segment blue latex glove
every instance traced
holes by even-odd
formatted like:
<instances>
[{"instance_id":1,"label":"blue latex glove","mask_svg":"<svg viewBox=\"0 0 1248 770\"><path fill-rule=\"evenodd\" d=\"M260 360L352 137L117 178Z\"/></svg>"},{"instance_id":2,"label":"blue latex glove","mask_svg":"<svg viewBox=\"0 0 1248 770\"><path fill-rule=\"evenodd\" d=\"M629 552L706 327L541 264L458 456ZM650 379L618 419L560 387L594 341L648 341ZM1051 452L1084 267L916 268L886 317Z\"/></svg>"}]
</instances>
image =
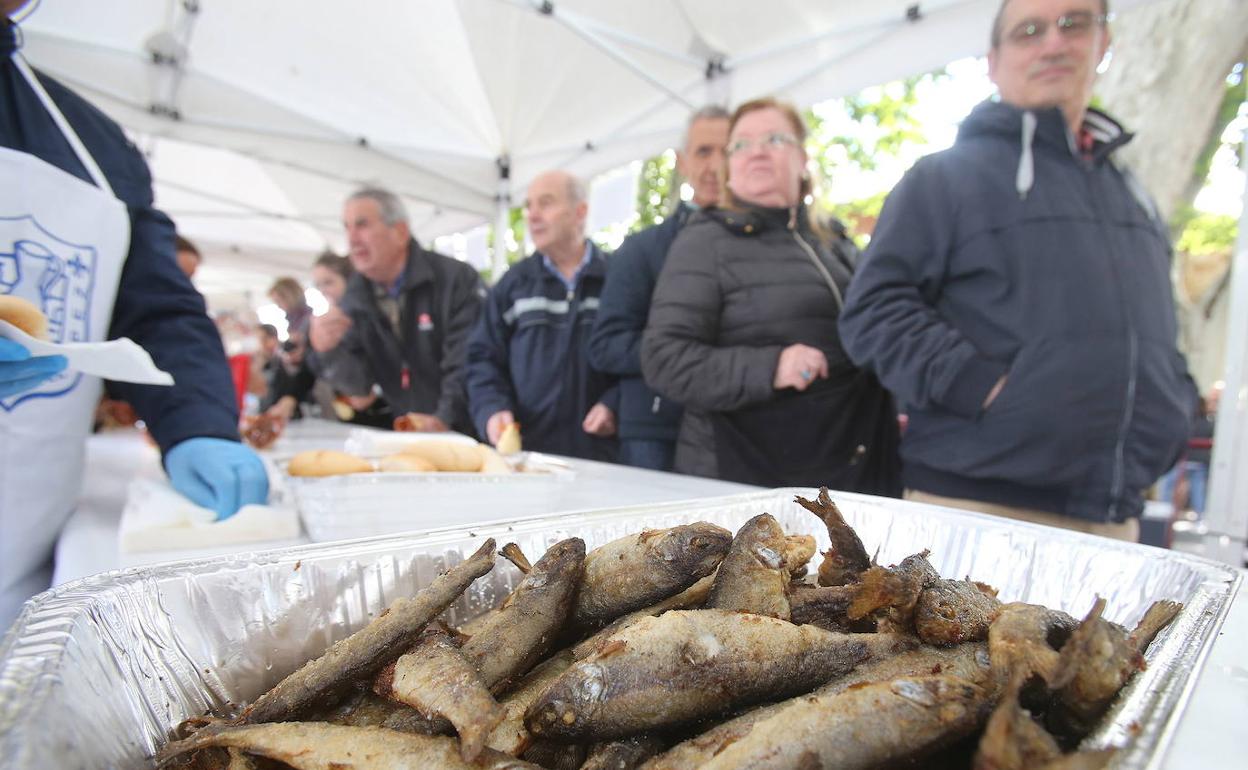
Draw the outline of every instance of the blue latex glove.
<instances>
[{"instance_id":1,"label":"blue latex glove","mask_svg":"<svg viewBox=\"0 0 1248 770\"><path fill-rule=\"evenodd\" d=\"M29 350L19 343L0 337L0 397L15 395L33 388L64 370L67 365L67 359L60 355L32 357Z\"/></svg>"},{"instance_id":2,"label":"blue latex glove","mask_svg":"<svg viewBox=\"0 0 1248 770\"><path fill-rule=\"evenodd\" d=\"M241 506L249 504L263 504L267 502L269 489L267 475L262 462L252 449L236 441L207 437L197 437L181 441L166 453L164 463L172 485L179 492L198 505L216 511L218 521L234 515Z\"/></svg>"}]
</instances>

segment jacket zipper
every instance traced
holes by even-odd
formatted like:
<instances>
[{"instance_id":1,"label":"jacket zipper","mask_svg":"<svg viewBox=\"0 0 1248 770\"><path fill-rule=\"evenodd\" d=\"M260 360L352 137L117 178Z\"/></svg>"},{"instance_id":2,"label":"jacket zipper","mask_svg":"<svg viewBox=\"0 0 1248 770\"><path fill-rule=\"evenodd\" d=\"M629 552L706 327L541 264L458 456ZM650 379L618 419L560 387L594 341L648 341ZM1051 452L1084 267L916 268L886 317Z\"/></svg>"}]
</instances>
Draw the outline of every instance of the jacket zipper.
<instances>
[{"instance_id":1,"label":"jacket zipper","mask_svg":"<svg viewBox=\"0 0 1248 770\"><path fill-rule=\"evenodd\" d=\"M843 308L843 299L840 291L830 273L818 258L815 251L797 230L794 223L790 222L789 229L794 239L807 255L816 268L821 274L835 298L839 313Z\"/></svg>"},{"instance_id":2,"label":"jacket zipper","mask_svg":"<svg viewBox=\"0 0 1248 770\"><path fill-rule=\"evenodd\" d=\"M1116 286L1123 301L1123 314L1128 348L1127 373L1128 377L1125 392L1125 398L1120 419L1114 450L1113 471L1111 479L1111 497L1107 512L1111 521L1115 520L1125 485L1125 443L1133 415L1134 401L1138 380L1138 339L1129 308L1125 300L1125 294L1120 276L1120 266L1118 249L1114 240L1109 235L1104 214L1100 209L1092 177L1095 167L1085 169L1085 185L1089 193L1089 201L1096 214L1110 251L1111 265L1116 281Z\"/></svg>"},{"instance_id":3,"label":"jacket zipper","mask_svg":"<svg viewBox=\"0 0 1248 770\"><path fill-rule=\"evenodd\" d=\"M1137 386L1138 338L1133 329L1128 332L1128 359L1129 375L1126 393L1126 398L1115 448L1114 471L1111 492L1113 496L1108 511L1112 521L1115 517L1118 507L1118 502L1125 484L1125 447L1126 435L1133 415L1134 399Z\"/></svg>"},{"instance_id":4,"label":"jacket zipper","mask_svg":"<svg viewBox=\"0 0 1248 770\"><path fill-rule=\"evenodd\" d=\"M653 400L652 407L652 414L658 414L660 410L661 402L661 397L656 395Z\"/></svg>"}]
</instances>

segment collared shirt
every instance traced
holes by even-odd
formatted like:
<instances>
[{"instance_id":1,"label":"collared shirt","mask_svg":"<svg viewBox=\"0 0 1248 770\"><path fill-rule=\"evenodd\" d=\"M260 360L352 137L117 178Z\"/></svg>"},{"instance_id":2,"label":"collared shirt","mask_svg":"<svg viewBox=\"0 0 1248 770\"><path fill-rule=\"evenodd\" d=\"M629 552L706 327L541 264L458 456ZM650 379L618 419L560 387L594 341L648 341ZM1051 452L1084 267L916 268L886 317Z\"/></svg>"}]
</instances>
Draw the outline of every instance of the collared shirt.
<instances>
[{"instance_id":1,"label":"collared shirt","mask_svg":"<svg viewBox=\"0 0 1248 770\"><path fill-rule=\"evenodd\" d=\"M584 253L582 259L570 278L566 277L546 254L541 254L543 266L560 280L567 289L569 293L574 293L579 279L582 272L590 262L592 257L592 251L590 243L586 240Z\"/></svg>"},{"instance_id":2,"label":"collared shirt","mask_svg":"<svg viewBox=\"0 0 1248 770\"><path fill-rule=\"evenodd\" d=\"M370 281L377 305L391 325L391 329L397 338L402 339L403 333L400 323L402 312L403 299L402 291L408 272L408 267L405 261L404 269L391 285L386 286Z\"/></svg>"}]
</instances>

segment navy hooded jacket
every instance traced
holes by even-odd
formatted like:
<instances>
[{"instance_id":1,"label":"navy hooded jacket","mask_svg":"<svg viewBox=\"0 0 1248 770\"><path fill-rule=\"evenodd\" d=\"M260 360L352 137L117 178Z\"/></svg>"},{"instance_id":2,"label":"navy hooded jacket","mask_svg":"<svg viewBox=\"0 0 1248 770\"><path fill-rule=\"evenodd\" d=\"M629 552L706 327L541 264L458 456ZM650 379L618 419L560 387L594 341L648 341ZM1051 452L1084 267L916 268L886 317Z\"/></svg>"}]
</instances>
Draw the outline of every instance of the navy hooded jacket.
<instances>
[{"instance_id":1,"label":"navy hooded jacket","mask_svg":"<svg viewBox=\"0 0 1248 770\"><path fill-rule=\"evenodd\" d=\"M1095 140L1089 158L1079 153L1059 109L1027 112L1004 103L984 102L965 120L953 148L921 159L890 194L864 259L852 282L840 322L843 344L853 360L875 371L910 418L901 448L905 486L935 494L1049 511L1093 521L1121 521L1142 512L1144 491L1175 461L1188 434L1197 394L1177 347L1168 234L1139 183L1111 163L1111 153L1131 138L1110 118L1090 109L1084 125ZM1002 374L1008 378L996 399L985 409L981 405Z\"/></svg>"},{"instance_id":2,"label":"navy hooded jacket","mask_svg":"<svg viewBox=\"0 0 1248 770\"><path fill-rule=\"evenodd\" d=\"M175 262L174 226L167 216L154 208L150 174L144 159L117 124L93 106L51 78L39 74L40 81L100 167L119 199L127 206L131 228L129 251L123 268L107 338L129 337L149 352L157 366L173 375L177 384L173 387L106 382L109 394L132 405L163 452L187 438L204 436L238 440L237 413L233 384L217 329L206 314L204 300ZM9 57L16 45L13 25L0 17L0 146L30 154L93 185L92 179L36 95Z\"/></svg>"},{"instance_id":3,"label":"navy hooded jacket","mask_svg":"<svg viewBox=\"0 0 1248 770\"><path fill-rule=\"evenodd\" d=\"M619 435L622 440L636 439L676 442L683 408L677 403L664 397L648 385L642 375L640 352L642 335L646 325L653 292L671 246L692 212L689 206L682 204L660 224L629 235L608 261L607 277L589 347L590 363L599 370L620 377Z\"/></svg>"}]
</instances>

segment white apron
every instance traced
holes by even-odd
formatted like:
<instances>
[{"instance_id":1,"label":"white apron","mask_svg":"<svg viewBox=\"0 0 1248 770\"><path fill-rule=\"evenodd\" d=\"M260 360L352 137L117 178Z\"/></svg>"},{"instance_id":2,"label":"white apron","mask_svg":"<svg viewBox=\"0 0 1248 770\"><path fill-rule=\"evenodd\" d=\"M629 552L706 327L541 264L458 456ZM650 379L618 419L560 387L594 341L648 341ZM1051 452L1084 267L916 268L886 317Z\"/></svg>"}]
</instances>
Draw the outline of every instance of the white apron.
<instances>
[{"instance_id":1,"label":"white apron","mask_svg":"<svg viewBox=\"0 0 1248 770\"><path fill-rule=\"evenodd\" d=\"M18 53L12 57L96 183L91 185L27 153L0 147L0 269L0 293L20 296L39 306L48 317L51 341L105 341L123 265L129 247L130 227L126 206L117 199L100 169ZM49 587L54 544L78 497L83 473L85 442L102 389L100 378L65 371L35 389L0 399L0 636L10 624L27 598Z\"/></svg>"}]
</instances>

